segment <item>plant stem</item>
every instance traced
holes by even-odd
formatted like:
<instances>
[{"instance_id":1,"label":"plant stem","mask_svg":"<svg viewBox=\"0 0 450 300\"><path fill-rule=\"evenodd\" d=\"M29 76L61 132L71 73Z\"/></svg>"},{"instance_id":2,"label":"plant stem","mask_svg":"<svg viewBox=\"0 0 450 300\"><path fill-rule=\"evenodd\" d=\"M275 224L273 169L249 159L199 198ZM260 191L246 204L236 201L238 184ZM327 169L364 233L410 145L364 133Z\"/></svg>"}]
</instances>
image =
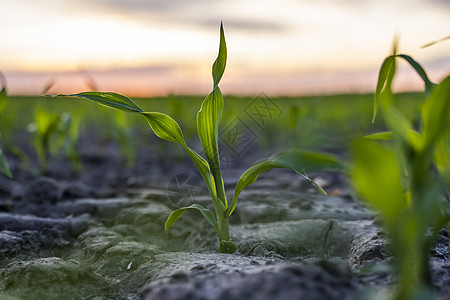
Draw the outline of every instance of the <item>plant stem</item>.
<instances>
[{"instance_id":1,"label":"plant stem","mask_svg":"<svg viewBox=\"0 0 450 300\"><path fill-rule=\"evenodd\" d=\"M228 218L224 218L220 220L219 221L219 242L223 240L225 241L229 241L229 227Z\"/></svg>"}]
</instances>

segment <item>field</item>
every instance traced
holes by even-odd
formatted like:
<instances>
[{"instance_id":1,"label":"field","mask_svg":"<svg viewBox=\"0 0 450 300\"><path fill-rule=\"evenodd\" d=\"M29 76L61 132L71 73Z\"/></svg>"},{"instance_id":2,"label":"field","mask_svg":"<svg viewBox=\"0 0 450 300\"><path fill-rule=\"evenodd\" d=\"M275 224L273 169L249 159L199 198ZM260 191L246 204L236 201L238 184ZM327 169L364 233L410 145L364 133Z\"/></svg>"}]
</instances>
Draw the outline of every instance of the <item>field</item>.
<instances>
[{"instance_id":1,"label":"field","mask_svg":"<svg viewBox=\"0 0 450 300\"><path fill-rule=\"evenodd\" d=\"M344 172L311 172L306 174L327 192L328 196L323 195L306 180L287 170L272 170L260 175L256 183L243 192L235 213L230 218L230 236L237 246L237 253L218 254L214 233L198 212L188 212L168 230L163 229L171 210L196 203L213 210L206 187L182 147L156 137L148 128L144 119L136 114L113 111L82 99L9 97L9 103L1 120L2 144L13 178L2 175L0 188L1 268L0 295L14 299L80 299L84 298L151 299L263 299L304 296L310 299L353 299L365 296L381 287L385 296L395 282L388 264L393 254L386 246L385 232L371 210L354 195L352 183ZM336 95L290 98L272 98L262 94L252 98L224 95L224 111L219 127L220 160L225 188L232 191L240 175L255 162L287 149L300 149L330 153L342 160L350 160L353 140L388 129L381 117L372 125L373 95ZM196 132L195 116L203 96L133 99L146 111L161 111L177 120L190 147L200 153L202 148ZM437 236L431 257L433 286L437 296L445 299L449 284L448 231L443 229ZM419 123L421 104L425 97L423 93L397 94L396 105L409 119Z\"/></svg>"},{"instance_id":2,"label":"field","mask_svg":"<svg viewBox=\"0 0 450 300\"><path fill-rule=\"evenodd\" d=\"M224 31L221 23L218 55L212 66L213 91L205 98L172 96L156 99L134 99L112 92L91 91L67 95L45 95L41 98L8 97L3 76L0 103L1 152L0 211L0 296L9 299L293 299L447 299L450 291L448 226L450 219L450 76L437 83L431 82L422 66L408 55L397 54L397 44L381 66L374 95L336 95L296 98L271 98L262 93L252 98L223 96L219 84L226 68L227 52ZM424 93L395 94L392 90L398 59L405 60L424 82Z\"/></svg>"}]
</instances>

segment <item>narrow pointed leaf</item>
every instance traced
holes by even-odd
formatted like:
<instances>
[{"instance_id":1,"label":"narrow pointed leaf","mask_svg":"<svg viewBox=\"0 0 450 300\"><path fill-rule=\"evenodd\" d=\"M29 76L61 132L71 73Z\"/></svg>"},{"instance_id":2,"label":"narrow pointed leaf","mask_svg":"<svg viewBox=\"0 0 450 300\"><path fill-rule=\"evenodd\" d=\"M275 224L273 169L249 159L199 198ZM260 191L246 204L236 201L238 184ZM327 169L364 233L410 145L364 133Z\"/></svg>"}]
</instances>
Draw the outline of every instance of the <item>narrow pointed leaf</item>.
<instances>
[{"instance_id":1,"label":"narrow pointed leaf","mask_svg":"<svg viewBox=\"0 0 450 300\"><path fill-rule=\"evenodd\" d=\"M394 56L388 56L384 61L381 67L378 78L374 99L373 114L372 123L374 123L378 110L378 109L380 102L380 98L382 90L385 88L388 78L389 74L392 70L392 63L393 65L395 59Z\"/></svg>"},{"instance_id":2,"label":"narrow pointed leaf","mask_svg":"<svg viewBox=\"0 0 450 300\"><path fill-rule=\"evenodd\" d=\"M261 162L249 168L240 178L236 186L234 195L231 203L226 212L226 214L231 215L236 207L239 195L244 188L249 186L254 183L259 175L260 174L274 168L287 168L293 170L300 176L306 179L310 182L322 193L326 194L325 191L306 175L304 170L310 171L325 170L343 170L344 166L340 163L338 159L333 156L324 153L310 152L297 150L295 151L289 151L281 153L266 161Z\"/></svg>"},{"instance_id":3,"label":"narrow pointed leaf","mask_svg":"<svg viewBox=\"0 0 450 300\"><path fill-rule=\"evenodd\" d=\"M193 205L186 207L181 208L176 210L172 212L166 221L165 226L165 230L168 230L175 222L175 221L183 215L185 211L191 209L199 211L205 218L210 225L216 230L217 233L218 229L218 226L213 213L209 210L198 204L193 204Z\"/></svg>"},{"instance_id":4,"label":"narrow pointed leaf","mask_svg":"<svg viewBox=\"0 0 450 300\"><path fill-rule=\"evenodd\" d=\"M386 131L384 132L380 132L364 136L364 138L368 139L381 140L391 140L392 138L392 132L390 131Z\"/></svg>"},{"instance_id":5,"label":"narrow pointed leaf","mask_svg":"<svg viewBox=\"0 0 450 300\"><path fill-rule=\"evenodd\" d=\"M8 163L5 157L1 148L0 149L0 171L6 175L7 177L12 178L12 174L9 167Z\"/></svg>"},{"instance_id":6,"label":"narrow pointed leaf","mask_svg":"<svg viewBox=\"0 0 450 300\"><path fill-rule=\"evenodd\" d=\"M83 93L72 94L68 95L60 94L56 96L49 96L51 97L64 96L79 97L87 99L95 102L101 105L108 107L130 112L143 112L143 110L138 106L129 98L123 95L111 92L81 92Z\"/></svg>"},{"instance_id":7,"label":"narrow pointed leaf","mask_svg":"<svg viewBox=\"0 0 450 300\"><path fill-rule=\"evenodd\" d=\"M429 79L425 71L422 66L418 63L411 57L407 55L401 54L397 55L397 56L402 58L410 64L422 79L424 81L425 87L425 94L429 94L434 85Z\"/></svg>"},{"instance_id":8,"label":"narrow pointed leaf","mask_svg":"<svg viewBox=\"0 0 450 300\"><path fill-rule=\"evenodd\" d=\"M226 65L227 55L227 51L225 37L223 28L223 24L221 22L220 31L220 39L219 52L217 57L212 67L212 74L214 82L214 87L215 89L218 85L223 75Z\"/></svg>"},{"instance_id":9,"label":"narrow pointed leaf","mask_svg":"<svg viewBox=\"0 0 450 300\"><path fill-rule=\"evenodd\" d=\"M372 123L374 123L377 113L380 102L384 104L384 108L388 106L393 100L391 88L392 82L395 74L396 68L395 58L397 51L398 45L398 41L395 37L393 44L393 54L385 59L380 70L376 90L374 100L373 114Z\"/></svg>"},{"instance_id":10,"label":"narrow pointed leaf","mask_svg":"<svg viewBox=\"0 0 450 300\"><path fill-rule=\"evenodd\" d=\"M423 129L423 133L428 144L434 143L450 126L450 76L448 76L438 85L434 89L431 95L424 103L422 110Z\"/></svg>"}]
</instances>

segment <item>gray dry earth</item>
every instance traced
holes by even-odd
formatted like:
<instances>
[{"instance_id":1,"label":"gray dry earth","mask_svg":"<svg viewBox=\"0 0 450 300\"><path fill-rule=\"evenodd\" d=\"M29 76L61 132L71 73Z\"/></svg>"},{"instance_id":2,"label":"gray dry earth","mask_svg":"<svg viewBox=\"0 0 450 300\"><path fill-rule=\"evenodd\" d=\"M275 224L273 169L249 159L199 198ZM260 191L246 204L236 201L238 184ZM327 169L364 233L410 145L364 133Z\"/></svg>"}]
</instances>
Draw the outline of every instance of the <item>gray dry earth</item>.
<instances>
[{"instance_id":1,"label":"gray dry earth","mask_svg":"<svg viewBox=\"0 0 450 300\"><path fill-rule=\"evenodd\" d=\"M0 299L259 299L356 299L364 296L371 290L385 289L392 285L393 279L386 267L391 255L384 250L385 241L373 215L354 200L344 185L339 183L340 175L326 173L317 175L330 195L326 197L317 193L304 181L287 171L272 171L262 175L256 183L242 193L238 206L231 219L231 239L239 247L236 254L219 254L215 232L197 212L188 212L168 231L164 231L164 222L174 208L194 201L212 209L210 200L204 191L183 190L188 194L168 192L167 180L144 187L131 185L122 191L120 196L108 197L108 192L97 194L83 186L69 186L62 180L40 178L28 188L26 197L31 204L13 203L20 186L10 188L6 196L1 194L0 234ZM432 258L433 278L441 299L449 299L450 267L448 252L448 231L441 234ZM228 172L225 183L228 191L232 191L239 174ZM8 204L16 206L8 212Z\"/></svg>"}]
</instances>

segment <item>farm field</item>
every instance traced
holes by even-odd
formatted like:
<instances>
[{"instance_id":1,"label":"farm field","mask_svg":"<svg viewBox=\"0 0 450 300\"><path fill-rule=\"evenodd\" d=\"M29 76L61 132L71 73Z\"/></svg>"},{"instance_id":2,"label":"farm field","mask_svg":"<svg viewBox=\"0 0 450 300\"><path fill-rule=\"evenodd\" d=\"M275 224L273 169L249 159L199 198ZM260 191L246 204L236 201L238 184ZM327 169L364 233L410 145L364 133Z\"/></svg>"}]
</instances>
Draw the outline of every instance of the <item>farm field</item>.
<instances>
[{"instance_id":1,"label":"farm field","mask_svg":"<svg viewBox=\"0 0 450 300\"><path fill-rule=\"evenodd\" d=\"M2 230L1 293L14 299L61 298L216 299L217 294L237 299L250 293L254 299L272 299L286 296L307 295L311 299L335 298L355 299L372 290L390 287L394 282L386 263L391 256L387 249L383 231L370 210L355 196L343 172L313 172L307 174L325 189L329 196L324 196L305 180L287 170L274 170L261 174L256 183L243 192L235 213L230 218L230 235L238 248L233 255L217 253L214 234L198 212L188 212L166 232L163 225L171 210L196 203L212 209L206 187L183 149L156 137L145 125L145 120L130 113L114 112L85 100L72 98L42 98L10 97L5 116L2 120L2 144L14 178L1 177L1 226ZM293 148L332 153L343 159L349 156L352 139L387 129L380 118L372 125L373 95L332 95L319 97L271 98L263 94L253 98L226 96L219 143L225 188L232 190L240 175L252 164L279 151ZM200 152L201 145L196 136L194 117L203 97L172 97L133 100L144 109L168 113L178 121L190 146ZM50 145L62 145L55 149L49 148L45 162L39 158L36 142L40 114L50 117L65 115L77 129L78 134L54 131L48 137ZM448 292L448 234L446 230L440 233L431 257L433 285L442 297ZM424 97L423 93L398 94L397 105L412 121L420 118L419 109ZM72 143L77 157L75 161L69 150ZM263 281L266 286L263 293L257 288Z\"/></svg>"},{"instance_id":2,"label":"farm field","mask_svg":"<svg viewBox=\"0 0 450 300\"><path fill-rule=\"evenodd\" d=\"M0 62L11 68L0 74L0 299L128 299L157 300L388 299L395 300L450 299L450 76L443 66L448 59L443 50L417 57L400 51L398 36L377 70L376 87L368 93L339 93L343 90L366 91L380 39L376 34L360 46L335 39L341 25L350 36L360 36L365 28L349 28L371 19L348 22L347 18L331 27L315 17L303 16L308 29L293 18L275 18L273 22L230 18L231 46L243 59L230 58L235 78L222 83L229 59L224 23L220 22L218 51L210 69L208 94L194 95L205 87L200 56L211 52L196 49L212 36L208 29L216 17L203 18L185 4L121 1L88 3L80 0L57 4L43 0L43 7L30 3L25 7L50 10L38 15L37 27L49 33L46 46L33 37L33 55L22 51L29 42L21 38L31 23L25 22L13 30L21 41L3 49L12 57L11 62L0 57ZM345 3L316 5L308 2L288 5L325 13L325 19L336 14L357 20L363 12ZM316 90L311 96L272 96L264 90L283 95ZM428 7L420 0L410 8L418 14ZM397 18L386 12L386 26L397 26ZM449 40L449 36L422 45L421 50ZM152 98L129 97L120 91L129 91L134 95L166 95ZM434 3L431 15L441 18L440 3ZM8 12L23 12L20 3L6 7ZM87 91L79 91L74 75L80 77ZM422 67L422 56L433 71L429 73ZM250 53L243 45L260 42ZM89 8L99 17L79 13ZM415 89L410 74L420 83L420 90ZM102 86L114 86L112 90L97 89L97 82ZM72 33L68 49L65 30ZM59 9L70 17L57 18ZM367 56L367 62L356 55L359 51ZM166 86L170 79L176 82L173 89ZM58 19L64 31L53 27ZM52 78L46 62L55 68ZM265 6L265 13L272 18L273 12ZM44 82L40 93L32 90ZM297 40L298 34L306 37L304 43ZM145 31L151 43L140 37ZM296 70L297 66L306 67L304 73ZM311 83L320 79L326 86ZM256 90L255 96L242 96ZM379 6L369 6L378 13Z\"/></svg>"}]
</instances>

